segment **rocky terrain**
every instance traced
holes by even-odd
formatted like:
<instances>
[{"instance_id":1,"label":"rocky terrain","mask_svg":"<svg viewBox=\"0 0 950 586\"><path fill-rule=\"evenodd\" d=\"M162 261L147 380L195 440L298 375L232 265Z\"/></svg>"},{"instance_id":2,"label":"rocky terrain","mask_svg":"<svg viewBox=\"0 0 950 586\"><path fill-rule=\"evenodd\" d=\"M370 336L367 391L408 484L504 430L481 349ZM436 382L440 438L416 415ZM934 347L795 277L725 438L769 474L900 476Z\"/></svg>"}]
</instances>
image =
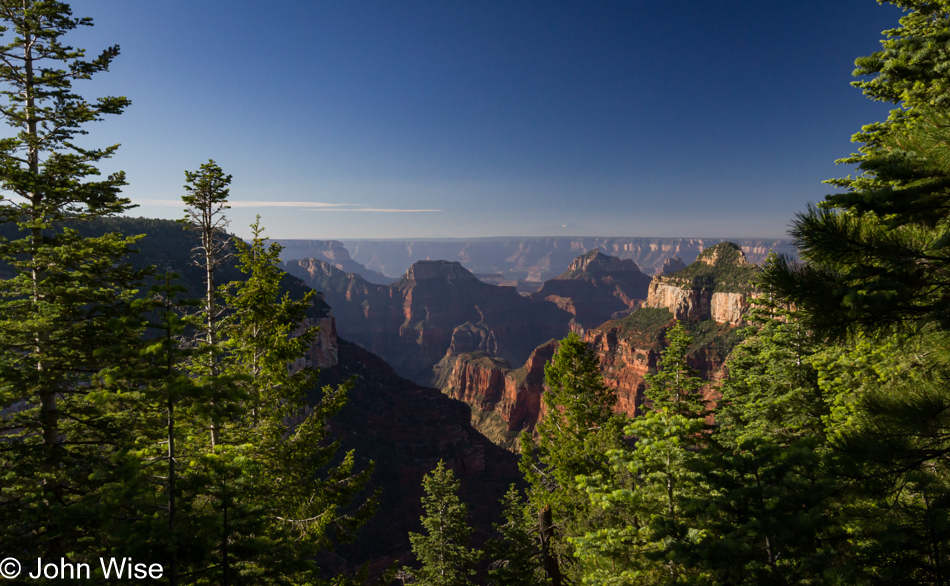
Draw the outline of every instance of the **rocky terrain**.
<instances>
[{"instance_id":1,"label":"rocky terrain","mask_svg":"<svg viewBox=\"0 0 950 586\"><path fill-rule=\"evenodd\" d=\"M606 384L618 391L618 410L634 416L642 404L645 387L644 377L654 368L664 344L664 332L680 319L694 338L689 354L689 362L707 381L716 381L722 377L722 367L729 352L739 340L738 329L752 292L749 282L757 270L746 259L739 247L732 243L723 243L703 252L694 263L672 274L654 277L643 307L620 319L611 320L585 332L584 339L597 352ZM529 362L518 369L482 354L472 353L445 357L436 367L436 383L448 395L468 403L472 408L474 424L494 441L509 448L516 448L516 434L523 429L531 430L542 413L540 397L543 393L543 364ZM549 356L554 351L554 342L538 348L535 357ZM706 388L708 400L717 399L711 386Z\"/></svg>"},{"instance_id":2,"label":"rocky terrain","mask_svg":"<svg viewBox=\"0 0 950 586\"><path fill-rule=\"evenodd\" d=\"M532 299L549 301L573 315L572 329L582 334L586 330L638 308L647 296L651 278L643 273L634 261L606 255L596 248L575 258L564 273L546 282L538 292L531 294Z\"/></svg>"},{"instance_id":3,"label":"rocky terrain","mask_svg":"<svg viewBox=\"0 0 950 586\"><path fill-rule=\"evenodd\" d=\"M380 272L369 269L362 264L353 260L348 251L341 242L333 240L274 240L283 247L281 254L281 260L312 259L321 260L342 271L358 275L370 283L387 285L396 282L397 278L387 276Z\"/></svg>"},{"instance_id":4,"label":"rocky terrain","mask_svg":"<svg viewBox=\"0 0 950 586\"><path fill-rule=\"evenodd\" d=\"M371 270L393 277L401 276L416 260L445 259L459 262L472 273L490 275L499 281L541 283L564 272L575 257L597 248L604 254L632 260L648 275L658 274L668 258L679 257L686 265L695 260L700 252L725 240L718 238L583 237L516 237L444 240L342 240L352 260ZM770 250L794 256L796 252L787 239L731 239L740 246L750 262L760 264ZM283 259L321 258L327 241L278 240L286 247ZM361 272L344 267L347 272Z\"/></svg>"},{"instance_id":5,"label":"rocky terrain","mask_svg":"<svg viewBox=\"0 0 950 586\"><path fill-rule=\"evenodd\" d=\"M498 501L510 484L520 481L516 456L490 442L470 425L470 408L435 389L422 387L400 377L380 358L355 344L336 337L333 317L327 316L321 324L324 328L310 355L325 357L320 365L321 385L342 383L354 379L348 403L330 422L333 435L341 441L340 454L354 449L359 468L374 462L375 469L367 493L379 491L380 514L371 519L360 532L355 542L337 547L336 553L324 555L319 561L330 573L355 569L368 561L372 575L396 561L408 559L410 549L408 532L421 530L421 479L442 459L461 480L460 496L469 506L476 542L488 537L491 523L500 519L501 512Z\"/></svg>"},{"instance_id":6,"label":"rocky terrain","mask_svg":"<svg viewBox=\"0 0 950 586\"><path fill-rule=\"evenodd\" d=\"M551 303L538 303L520 295L511 287L498 287L481 282L457 262L441 261L420 261L411 266L399 281L388 286L370 283L357 275L346 273L324 261L309 259L283 262L283 269L325 294L327 302L334 307L337 326L342 336L359 344L386 360L400 375L422 384L429 384L432 379L432 367L447 354L482 352L514 364L524 363L535 347L549 339L566 336L572 315Z\"/></svg>"}]
</instances>

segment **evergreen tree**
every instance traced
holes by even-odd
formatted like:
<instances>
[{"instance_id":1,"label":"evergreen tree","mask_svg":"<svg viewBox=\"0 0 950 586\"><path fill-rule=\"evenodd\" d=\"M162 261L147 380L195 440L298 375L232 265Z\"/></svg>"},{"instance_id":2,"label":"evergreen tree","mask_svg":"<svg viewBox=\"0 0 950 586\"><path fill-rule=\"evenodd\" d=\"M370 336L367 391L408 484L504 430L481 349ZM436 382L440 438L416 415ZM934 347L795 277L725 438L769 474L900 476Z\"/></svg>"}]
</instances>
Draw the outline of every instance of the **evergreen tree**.
<instances>
[{"instance_id":1,"label":"evergreen tree","mask_svg":"<svg viewBox=\"0 0 950 586\"><path fill-rule=\"evenodd\" d=\"M57 1L5 0L0 1L0 34L5 42L0 48L0 94L4 99L0 112L17 134L0 141L0 221L17 226L19 238L0 241L4 277L0 282L0 409L4 414L0 427L0 477L4 478L0 501L0 542L13 545L10 555L60 557L75 560L102 553L99 542L110 542L104 528L125 515L103 495L103 487L130 481L128 418L133 417L138 400L134 392L103 389L101 373L132 360L144 322L133 298L142 276L121 261L136 239L113 234L87 239L65 226L67 221L79 223L120 213L131 206L119 193L126 180L120 171L100 180L96 165L116 152L118 145L101 148L82 148L75 143L85 124L122 111L130 102L124 97L104 97L91 102L74 92L71 84L107 70L120 49L111 46L93 59L85 59L85 51L65 45L62 37L78 27L92 25L89 18L75 18L67 5Z\"/></svg>"},{"instance_id":2,"label":"evergreen tree","mask_svg":"<svg viewBox=\"0 0 950 586\"><path fill-rule=\"evenodd\" d=\"M520 467L530 485L528 497L530 511L537 516L542 565L549 580L555 586L577 579L577 570L572 567L573 547L569 538L583 534L588 526L595 523L597 510L591 508L587 496L577 485L575 477L579 475L611 475L607 452L622 445L624 416L613 413L612 408L616 402L616 394L603 384L596 354L573 332L561 342L552 360L545 368L546 389L543 399L546 411L536 427L537 440L523 433L521 443L523 449Z\"/></svg>"},{"instance_id":3,"label":"evergreen tree","mask_svg":"<svg viewBox=\"0 0 950 586\"><path fill-rule=\"evenodd\" d=\"M504 523L494 524L496 536L485 544L485 553L492 561L488 572L489 584L497 586L546 586L549 582L541 565L540 553L535 535L536 523L527 512L525 504L515 486L511 486L502 500L504 505Z\"/></svg>"},{"instance_id":4,"label":"evergreen tree","mask_svg":"<svg viewBox=\"0 0 950 586\"><path fill-rule=\"evenodd\" d=\"M897 28L886 31L882 51L857 60L855 74L869 78L855 82L870 98L899 104L886 121L865 126L852 140L863 144L859 152L837 162L857 165L862 174L827 181L845 191L827 196L825 202L799 215L791 231L805 265L777 262L766 275L778 294L804 311L801 316L809 327L836 337L859 331L885 332L895 325L918 327L936 322L945 330L950 324L950 306L946 298L950 240L945 235L950 224L950 181L946 142L945 89L950 83L945 46L950 28L950 5L942 1L902 0L892 2L908 11Z\"/></svg>"},{"instance_id":5,"label":"evergreen tree","mask_svg":"<svg viewBox=\"0 0 950 586\"><path fill-rule=\"evenodd\" d=\"M845 191L827 196L822 205L799 216L792 230L804 263L777 262L764 274L780 298L799 307L806 329L834 340L846 339L849 345L827 350L819 371L820 384L834 397L828 432L840 477L849 489L843 511L857 574L870 583L944 584L948 582L946 542L948 495L944 417L950 408L945 333L950 326L949 282L950 174L945 111L948 84L946 43L950 37L950 5L943 1L905 0L893 2L907 11L897 28L887 31L881 52L858 60L856 74L870 77L856 83L869 97L901 105L883 122L866 126L853 138L864 146L843 162L858 165L861 175L829 181ZM880 347L890 348L890 354L880 354Z\"/></svg>"},{"instance_id":6,"label":"evergreen tree","mask_svg":"<svg viewBox=\"0 0 950 586\"><path fill-rule=\"evenodd\" d=\"M839 514L848 535L849 556L856 576L871 584L947 584L950 553L946 545L950 535L950 473L945 458L950 454L947 382L950 378L946 333L929 333L923 336L894 336L888 339L860 340L850 348L824 351L816 361L822 385L835 399L829 420L832 457L830 465L837 482L848 490Z\"/></svg>"},{"instance_id":7,"label":"evergreen tree","mask_svg":"<svg viewBox=\"0 0 950 586\"><path fill-rule=\"evenodd\" d=\"M440 461L435 469L423 478L424 495L422 502L425 515L421 519L425 534L409 533L413 553L421 565L419 569L411 571L416 583L426 586L468 586L472 584L470 578L475 572L473 566L481 555L479 551L468 547L472 529L468 524L466 507L457 497L459 484L453 473Z\"/></svg>"},{"instance_id":8,"label":"evergreen tree","mask_svg":"<svg viewBox=\"0 0 950 586\"><path fill-rule=\"evenodd\" d=\"M823 350L817 339L802 326L795 314L762 297L751 317L758 325L745 342L736 348L727 362L728 376L721 386L722 394L715 416L717 423L710 447L702 452L702 468L709 492L703 499L699 518L702 540L689 551L688 561L708 571L714 583L757 584L793 584L850 581L854 576L844 566L847 549L839 517L843 487L836 477L825 426L835 395L820 385L820 370L814 363L816 354Z\"/></svg>"},{"instance_id":9,"label":"evergreen tree","mask_svg":"<svg viewBox=\"0 0 950 586\"><path fill-rule=\"evenodd\" d=\"M184 223L186 227L198 233L199 243L193 250L195 263L204 269L205 294L200 318L195 324L203 350L203 358L196 366L196 372L205 376L210 396L210 442L213 449L219 442L221 420L229 416L228 408L238 404L227 395L233 391L225 378L221 377L218 362L222 350L220 337L221 319L224 309L219 303L215 271L230 257L228 236L224 230L229 225L229 221L224 214L232 175L225 175L223 171L212 159L193 172L185 171L186 181L184 188L187 193L181 198L186 205Z\"/></svg>"},{"instance_id":10,"label":"evergreen tree","mask_svg":"<svg viewBox=\"0 0 950 586\"><path fill-rule=\"evenodd\" d=\"M686 354L692 341L681 324L666 331L668 346L658 362L656 374L647 376L649 407L626 426L625 433L633 437L636 444L631 448L622 447L608 452L611 468L620 473L586 475L578 478L579 487L585 490L591 509L611 514L607 522L594 525L584 535L573 538L583 568L585 584L672 584L696 578L695 572L685 562L685 552L698 539L694 519L693 503L706 491L699 469L700 448L709 441L705 402L699 392L704 383L687 364Z\"/></svg>"},{"instance_id":11,"label":"evergreen tree","mask_svg":"<svg viewBox=\"0 0 950 586\"><path fill-rule=\"evenodd\" d=\"M340 462L332 463L339 443L328 441L327 420L345 404L350 384L323 388L319 399L312 406L307 403L307 393L315 390L318 372L306 364L305 358L319 329L306 323L314 292L296 301L282 291L283 272L279 267L280 244L268 244L258 220L252 225L253 239L249 245L236 240L238 267L248 278L223 286L220 292L230 313L222 322L222 332L227 353L221 364L224 372L237 380L247 398L241 418L222 427L225 437L230 438L226 448L242 466L228 474L219 474L222 497L229 499L231 552L237 577L243 582L252 579L267 583L306 578L315 569L309 560L318 550L349 540L374 511L374 499L354 503L356 494L364 489L373 467L356 472L353 452L347 453Z\"/></svg>"}]
</instances>

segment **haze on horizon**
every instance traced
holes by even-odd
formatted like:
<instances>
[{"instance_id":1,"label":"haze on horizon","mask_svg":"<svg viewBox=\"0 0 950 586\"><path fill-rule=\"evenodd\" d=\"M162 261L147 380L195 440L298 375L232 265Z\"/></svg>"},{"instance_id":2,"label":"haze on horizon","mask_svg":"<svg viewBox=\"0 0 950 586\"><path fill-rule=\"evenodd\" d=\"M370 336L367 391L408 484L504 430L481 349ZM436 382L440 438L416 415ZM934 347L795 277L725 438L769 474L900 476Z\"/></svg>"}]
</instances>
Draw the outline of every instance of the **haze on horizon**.
<instances>
[{"instance_id":1,"label":"haze on horizon","mask_svg":"<svg viewBox=\"0 0 950 586\"><path fill-rule=\"evenodd\" d=\"M75 15L93 17L96 26L71 34L70 42L93 53L114 43L122 49L110 72L78 88L91 96L126 95L133 101L126 113L90 127L90 142L124 144L102 171L126 170L130 184L124 193L140 206L129 215L178 219L184 174L212 158L233 176L231 230L244 237L256 213L272 238L292 239L418 238L564 235L782 238L793 215L832 190L820 181L850 173L833 162L856 150L849 137L863 125L884 118L891 105L871 102L849 85L854 59L877 50L882 30L896 26L901 11L866 0L795 2L694 1L672 9L663 3L625 2L320 2L283 0L267 6L248 0L125 2L86 0L72 3Z\"/></svg>"}]
</instances>

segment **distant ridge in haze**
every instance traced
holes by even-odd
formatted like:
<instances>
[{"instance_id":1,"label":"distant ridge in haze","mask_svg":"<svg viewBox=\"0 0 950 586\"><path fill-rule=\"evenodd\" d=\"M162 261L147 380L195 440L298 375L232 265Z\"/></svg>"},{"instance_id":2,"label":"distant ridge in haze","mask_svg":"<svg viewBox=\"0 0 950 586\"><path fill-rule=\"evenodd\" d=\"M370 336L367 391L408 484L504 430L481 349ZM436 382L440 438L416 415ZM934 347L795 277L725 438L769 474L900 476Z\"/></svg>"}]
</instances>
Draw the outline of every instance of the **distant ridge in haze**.
<instances>
[{"instance_id":1,"label":"distant ridge in haze","mask_svg":"<svg viewBox=\"0 0 950 586\"><path fill-rule=\"evenodd\" d=\"M598 247L605 254L634 261L647 274L659 274L668 258L678 257L686 264L692 263L703 250L726 240L721 238L594 237L577 236L553 236L549 237L503 237L464 239L373 239L339 241L348 251L352 262L362 265L365 270L391 277L402 275L415 261L427 259L457 261L472 273L501 275L500 279L542 282L563 273L577 256ZM796 252L790 241L781 239L742 238L728 240L739 245L751 263L761 264L769 251L796 256ZM323 258L318 247L306 243L325 243L329 241L278 240L286 249L282 259ZM344 268L347 272L363 272Z\"/></svg>"}]
</instances>

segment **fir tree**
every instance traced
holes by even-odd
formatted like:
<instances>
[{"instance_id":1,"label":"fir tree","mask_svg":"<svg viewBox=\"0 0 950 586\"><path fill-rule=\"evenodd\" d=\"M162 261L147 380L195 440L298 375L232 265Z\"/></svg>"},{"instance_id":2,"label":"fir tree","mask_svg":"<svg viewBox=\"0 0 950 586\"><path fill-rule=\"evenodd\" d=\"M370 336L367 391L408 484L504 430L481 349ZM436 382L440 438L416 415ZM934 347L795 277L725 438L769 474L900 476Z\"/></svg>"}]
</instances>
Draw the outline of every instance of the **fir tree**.
<instances>
[{"instance_id":1,"label":"fir tree","mask_svg":"<svg viewBox=\"0 0 950 586\"><path fill-rule=\"evenodd\" d=\"M5 99L0 112L17 134L0 140L0 221L17 225L20 237L0 242L5 277L0 283L0 408L5 414L0 425L0 475L4 478L0 501L0 541L15 545L12 554L79 559L102 552L100 541L110 543L104 528L124 514L114 506L103 506L102 487L130 481L128 418L134 416L137 400L135 392L103 389L101 373L133 359L144 321L133 299L142 276L121 261L135 240L114 234L87 239L65 225L117 214L131 206L119 193L126 180L121 172L100 179L96 164L112 155L118 147L82 148L74 140L85 133L84 125L121 112L130 103L125 97L104 97L91 102L73 91L72 83L106 71L120 49L111 46L89 61L84 50L66 46L62 37L78 27L92 25L90 18L75 18L67 5L56 1L6 0L0 2L1 33L5 42L0 48L0 93Z\"/></svg>"},{"instance_id":2,"label":"fir tree","mask_svg":"<svg viewBox=\"0 0 950 586\"><path fill-rule=\"evenodd\" d=\"M554 586L576 579L576 570L572 567L573 547L569 538L583 534L588 526L596 522L596 510L591 509L585 492L578 488L575 479L577 475L611 475L607 452L622 445L624 416L613 414L612 409L616 402L616 394L603 384L596 354L573 332L561 342L552 360L545 368L546 390L543 396L546 412L536 428L537 440L526 434L522 436L523 451L520 467L530 485L528 497L531 512L537 519L542 565L548 578Z\"/></svg>"},{"instance_id":3,"label":"fir tree","mask_svg":"<svg viewBox=\"0 0 950 586\"><path fill-rule=\"evenodd\" d=\"M306 315L312 304L313 291L296 301L281 290L284 273L279 267L280 244L268 244L258 220L251 226L253 235L250 245L236 240L238 267L248 278L222 286L220 293L230 313L222 322L221 331L227 352L220 366L243 387L246 399L241 418L223 427L230 442L226 449L244 466L221 477L231 512L230 538L235 570L243 581L252 577L275 580L306 579L314 569L308 559L320 550L350 539L375 510L374 499L356 501L356 494L366 487L373 465L357 472L352 451L333 464L339 443L328 441L327 420L345 404L350 384L323 388L317 401L308 406L308 393L315 390L318 373L304 360L319 329L308 325Z\"/></svg>"},{"instance_id":4,"label":"fir tree","mask_svg":"<svg viewBox=\"0 0 950 586\"><path fill-rule=\"evenodd\" d=\"M658 362L656 374L647 376L649 407L626 426L625 431L636 442L633 448L621 447L607 453L614 474L583 475L578 478L579 487L585 490L591 509L604 511L606 521L594 525L584 535L573 538L583 569L585 584L671 584L696 578L696 572L684 562L684 553L696 540L693 503L705 490L699 468L699 449L708 442L705 402L699 392L704 383L688 365L686 355L692 341L681 325L677 325L666 332L668 346Z\"/></svg>"},{"instance_id":5,"label":"fir tree","mask_svg":"<svg viewBox=\"0 0 950 586\"><path fill-rule=\"evenodd\" d=\"M704 501L699 521L703 530L701 542L692 549L690 561L707 570L714 582L793 584L841 580L851 581L843 560L847 555L841 524L835 521L841 506L839 481L834 477L826 426L834 395L821 387L819 370L813 362L821 347L818 340L802 326L796 315L765 298L759 299L751 317L759 326L736 348L727 363L728 375L722 385L712 444L703 454L703 471L710 490Z\"/></svg>"},{"instance_id":6,"label":"fir tree","mask_svg":"<svg viewBox=\"0 0 950 586\"><path fill-rule=\"evenodd\" d=\"M410 533L413 554L421 565L419 569L411 571L416 583L426 586L472 586L470 578L475 572L473 566L482 553L469 546L471 531L467 518L467 508L457 497L459 484L453 473L440 461L435 469L423 478L424 495L422 502L425 514L421 519L425 534Z\"/></svg>"},{"instance_id":7,"label":"fir tree","mask_svg":"<svg viewBox=\"0 0 950 586\"><path fill-rule=\"evenodd\" d=\"M198 233L199 243L193 250L194 262L204 270L205 295L201 314L195 324L203 350L203 358L196 366L196 372L205 376L210 396L210 442L213 449L220 441L221 419L229 417L228 408L237 404L226 395L232 391L227 380L220 376L218 363L221 352L220 323L224 308L219 304L215 272L229 257L229 239L224 230L229 225L229 221L224 214L232 175L225 175L223 171L212 159L193 172L185 171L186 180L185 193L181 198L186 205L184 223L186 227Z\"/></svg>"},{"instance_id":8,"label":"fir tree","mask_svg":"<svg viewBox=\"0 0 950 586\"><path fill-rule=\"evenodd\" d=\"M502 500L504 507L504 523L493 524L496 536L485 544L485 553L492 561L488 570L489 584L497 586L546 586L549 582L541 565L540 554L536 537L536 523L527 512L525 504L515 486L511 486Z\"/></svg>"}]
</instances>

